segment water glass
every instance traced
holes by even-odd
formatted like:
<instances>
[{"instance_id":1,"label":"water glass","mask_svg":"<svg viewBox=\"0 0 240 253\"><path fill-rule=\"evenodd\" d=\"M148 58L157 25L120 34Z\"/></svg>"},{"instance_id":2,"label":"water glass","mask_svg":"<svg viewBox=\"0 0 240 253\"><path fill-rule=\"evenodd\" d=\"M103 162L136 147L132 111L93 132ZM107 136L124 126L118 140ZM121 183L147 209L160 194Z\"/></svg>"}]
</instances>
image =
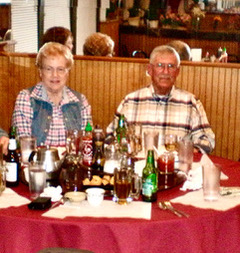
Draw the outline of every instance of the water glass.
<instances>
[{"instance_id":1,"label":"water glass","mask_svg":"<svg viewBox=\"0 0 240 253\"><path fill-rule=\"evenodd\" d=\"M193 160L193 152L194 148L193 143L190 139L183 139L179 141L178 146L179 167L180 170L186 173L188 173L192 166Z\"/></svg>"},{"instance_id":2,"label":"water glass","mask_svg":"<svg viewBox=\"0 0 240 253\"><path fill-rule=\"evenodd\" d=\"M148 132L144 132L144 143L145 155L147 156L148 149L149 150L155 150L154 147L157 149L158 149L159 136L159 132L155 131L151 132L150 131ZM157 155L154 151L155 155L156 158L157 156Z\"/></svg>"},{"instance_id":3,"label":"water glass","mask_svg":"<svg viewBox=\"0 0 240 253\"><path fill-rule=\"evenodd\" d=\"M209 201L214 201L218 200L220 192L220 178L221 170L220 166L216 166L215 164L207 164L209 165L204 165L202 170L203 174L203 190L204 200Z\"/></svg>"},{"instance_id":4,"label":"water glass","mask_svg":"<svg viewBox=\"0 0 240 253\"><path fill-rule=\"evenodd\" d=\"M44 168L44 164L39 162L30 162L29 165L28 169L29 171L29 189L31 197L31 198L35 199L36 198L43 192L45 187L46 187L46 172Z\"/></svg>"},{"instance_id":5,"label":"water glass","mask_svg":"<svg viewBox=\"0 0 240 253\"><path fill-rule=\"evenodd\" d=\"M35 137L31 136L21 136L20 139L21 157L22 162L23 164L27 164L30 156L33 151L36 151L37 146L37 142Z\"/></svg>"}]
</instances>

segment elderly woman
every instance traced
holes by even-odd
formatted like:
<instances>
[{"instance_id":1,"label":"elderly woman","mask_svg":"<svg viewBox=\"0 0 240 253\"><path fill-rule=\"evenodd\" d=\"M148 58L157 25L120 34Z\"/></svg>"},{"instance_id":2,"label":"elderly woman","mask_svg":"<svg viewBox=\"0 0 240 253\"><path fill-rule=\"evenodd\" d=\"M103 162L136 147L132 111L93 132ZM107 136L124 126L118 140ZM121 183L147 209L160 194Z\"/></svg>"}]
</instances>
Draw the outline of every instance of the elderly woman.
<instances>
[{"instance_id":1,"label":"elderly woman","mask_svg":"<svg viewBox=\"0 0 240 253\"><path fill-rule=\"evenodd\" d=\"M111 37L105 34L97 32L92 34L87 37L83 46L83 51L84 55L97 56L107 56L112 57L114 52L114 42L111 38Z\"/></svg>"},{"instance_id":2,"label":"elderly woman","mask_svg":"<svg viewBox=\"0 0 240 253\"><path fill-rule=\"evenodd\" d=\"M73 37L72 32L68 29L64 27L56 26L57 27L52 27L50 28L44 33L43 38L43 46L45 43L52 42L57 42L66 46L72 51L73 47Z\"/></svg>"},{"instance_id":3,"label":"elderly woman","mask_svg":"<svg viewBox=\"0 0 240 253\"><path fill-rule=\"evenodd\" d=\"M50 42L45 44L39 51L37 56L36 63L39 69L39 73L41 80L37 85L27 89L22 90L17 97L13 115L13 123L17 128L18 136L31 135L36 136L38 145L43 144L43 145L60 146L65 145L66 139L66 130L76 129L80 130L84 129L88 121L92 124L91 109L85 96L67 87L66 84L69 76L69 72L73 64L73 57L69 49L60 43Z\"/></svg>"}]
</instances>

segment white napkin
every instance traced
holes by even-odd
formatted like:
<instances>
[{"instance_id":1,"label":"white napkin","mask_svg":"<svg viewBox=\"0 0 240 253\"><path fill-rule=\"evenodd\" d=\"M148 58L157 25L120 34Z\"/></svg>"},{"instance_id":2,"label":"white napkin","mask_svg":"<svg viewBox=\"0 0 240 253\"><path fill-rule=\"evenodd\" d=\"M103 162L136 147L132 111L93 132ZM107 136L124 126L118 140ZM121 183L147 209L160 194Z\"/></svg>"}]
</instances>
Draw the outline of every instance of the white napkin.
<instances>
[{"instance_id":1,"label":"white napkin","mask_svg":"<svg viewBox=\"0 0 240 253\"><path fill-rule=\"evenodd\" d=\"M182 187L182 188L179 189L183 191L190 190L197 190L202 188L202 180L203 182L202 175L202 166L205 165L210 166L211 162L213 165L213 163L205 153L202 157L200 162L198 163L193 163L192 165L192 169L188 172L187 179L184 183ZM220 179L223 180L227 180L228 178L229 177L222 172L221 171Z\"/></svg>"},{"instance_id":2,"label":"white napkin","mask_svg":"<svg viewBox=\"0 0 240 253\"><path fill-rule=\"evenodd\" d=\"M143 219L151 219L151 203L147 203L139 201L134 201L127 205L120 205L112 201L106 200L103 201L100 206L96 207L91 207L86 200L79 203L75 203L67 202L65 204L52 209L44 213L42 216L62 219L67 216L82 217L100 217L113 218L123 217Z\"/></svg>"},{"instance_id":3,"label":"white napkin","mask_svg":"<svg viewBox=\"0 0 240 253\"><path fill-rule=\"evenodd\" d=\"M12 207L18 207L22 205L29 204L31 201L28 199L19 195L11 189L10 188L6 188L2 193L0 197L0 208L6 208L14 206Z\"/></svg>"},{"instance_id":4,"label":"white napkin","mask_svg":"<svg viewBox=\"0 0 240 253\"><path fill-rule=\"evenodd\" d=\"M172 203L178 203L186 205L190 205L199 208L208 209L212 209L216 210L223 211L230 209L238 205L240 205L240 196L234 196L228 195L224 196L220 196L218 200L216 201L205 201L203 197L203 190L201 189L202 190L194 191L190 192L184 195L171 200Z\"/></svg>"},{"instance_id":5,"label":"white napkin","mask_svg":"<svg viewBox=\"0 0 240 253\"><path fill-rule=\"evenodd\" d=\"M54 186L49 186L44 189L43 193L40 194L41 197L51 197L51 201L54 202L59 201L62 197L62 190L61 186L53 187Z\"/></svg>"},{"instance_id":6,"label":"white napkin","mask_svg":"<svg viewBox=\"0 0 240 253\"><path fill-rule=\"evenodd\" d=\"M187 179L184 183L182 187L182 188L179 189L183 191L190 190L197 190L202 188L202 168L200 163L193 163L192 165L192 169L188 172ZM184 172L179 172L182 173Z\"/></svg>"}]
</instances>

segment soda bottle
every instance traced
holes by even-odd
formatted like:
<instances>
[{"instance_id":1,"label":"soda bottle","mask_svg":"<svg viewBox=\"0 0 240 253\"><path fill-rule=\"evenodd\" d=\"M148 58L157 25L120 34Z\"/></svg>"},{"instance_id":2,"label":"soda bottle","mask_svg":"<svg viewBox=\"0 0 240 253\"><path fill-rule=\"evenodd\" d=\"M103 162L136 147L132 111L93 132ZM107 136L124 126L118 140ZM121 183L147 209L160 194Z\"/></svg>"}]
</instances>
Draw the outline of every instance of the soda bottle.
<instances>
[{"instance_id":1,"label":"soda bottle","mask_svg":"<svg viewBox=\"0 0 240 253\"><path fill-rule=\"evenodd\" d=\"M19 157L17 151L16 131L16 127L11 127L9 135L9 142L8 153L5 157L6 165L6 186L9 187L13 187L18 185L19 183L20 164Z\"/></svg>"},{"instance_id":2,"label":"soda bottle","mask_svg":"<svg viewBox=\"0 0 240 253\"><path fill-rule=\"evenodd\" d=\"M125 119L124 115L120 115L119 118L118 122L118 126L116 130L116 134L118 143L121 145L122 141L124 140L121 140L126 138L126 134L127 130L125 124Z\"/></svg>"},{"instance_id":3,"label":"soda bottle","mask_svg":"<svg viewBox=\"0 0 240 253\"><path fill-rule=\"evenodd\" d=\"M158 180L158 175L157 170L155 166L154 158L154 154L153 150L148 150L148 152L146 164L145 168L143 169L142 176L142 197L143 201L149 202L153 202L157 200Z\"/></svg>"}]
</instances>

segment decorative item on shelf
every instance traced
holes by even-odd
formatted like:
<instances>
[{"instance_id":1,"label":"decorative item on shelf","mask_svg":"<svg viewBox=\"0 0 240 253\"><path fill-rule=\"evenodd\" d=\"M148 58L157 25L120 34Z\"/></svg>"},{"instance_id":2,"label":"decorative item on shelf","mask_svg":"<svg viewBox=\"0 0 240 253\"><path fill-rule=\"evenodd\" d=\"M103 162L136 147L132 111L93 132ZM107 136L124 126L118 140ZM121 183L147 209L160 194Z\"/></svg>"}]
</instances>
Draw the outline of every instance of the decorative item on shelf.
<instances>
[{"instance_id":1,"label":"decorative item on shelf","mask_svg":"<svg viewBox=\"0 0 240 253\"><path fill-rule=\"evenodd\" d=\"M158 28L159 20L159 10L156 8L150 6L148 10L147 11L147 24L149 28L154 28L152 29Z\"/></svg>"},{"instance_id":2,"label":"decorative item on shelf","mask_svg":"<svg viewBox=\"0 0 240 253\"><path fill-rule=\"evenodd\" d=\"M198 4L197 3L193 5L191 9L192 21L192 26L193 30L197 31L200 30L200 24L202 19L205 18L205 12L201 10Z\"/></svg>"},{"instance_id":3,"label":"decorative item on shelf","mask_svg":"<svg viewBox=\"0 0 240 253\"><path fill-rule=\"evenodd\" d=\"M222 22L222 18L218 15L219 16L215 16L213 19L213 29L216 30L217 29L220 22Z\"/></svg>"},{"instance_id":4,"label":"decorative item on shelf","mask_svg":"<svg viewBox=\"0 0 240 253\"><path fill-rule=\"evenodd\" d=\"M188 14L184 14L180 15L171 11L171 7L170 9L169 7L165 15L161 14L160 17L160 21L161 25L163 28L180 29L186 29L186 28L191 21L191 16Z\"/></svg>"},{"instance_id":5,"label":"decorative item on shelf","mask_svg":"<svg viewBox=\"0 0 240 253\"><path fill-rule=\"evenodd\" d=\"M128 8L129 16L128 21L129 25L134 26L139 26L140 24L140 17L145 14L142 14L142 12L145 12L140 9L139 4L135 4L135 2L133 6L131 5L126 5L127 7L132 6L129 10Z\"/></svg>"}]
</instances>

